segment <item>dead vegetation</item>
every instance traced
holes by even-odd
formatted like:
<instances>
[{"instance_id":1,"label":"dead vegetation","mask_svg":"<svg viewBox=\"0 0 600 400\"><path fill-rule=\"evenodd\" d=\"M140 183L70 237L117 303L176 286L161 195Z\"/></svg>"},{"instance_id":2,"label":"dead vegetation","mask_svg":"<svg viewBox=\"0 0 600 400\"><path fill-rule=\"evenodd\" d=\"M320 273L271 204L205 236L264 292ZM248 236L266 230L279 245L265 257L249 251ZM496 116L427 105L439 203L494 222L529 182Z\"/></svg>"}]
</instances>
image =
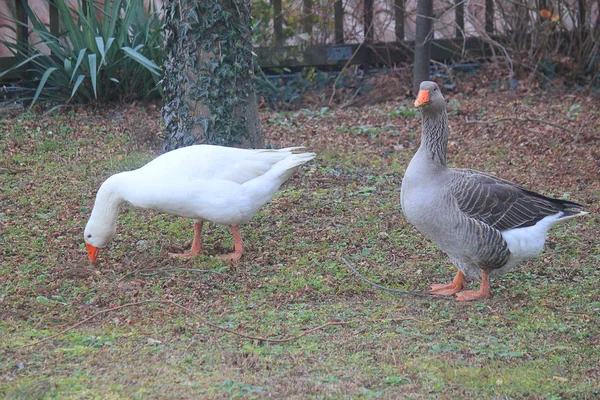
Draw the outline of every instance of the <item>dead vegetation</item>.
<instances>
[{"instance_id":1,"label":"dead vegetation","mask_svg":"<svg viewBox=\"0 0 600 400\"><path fill-rule=\"evenodd\" d=\"M268 142L276 146L303 144L318 152L317 160L301 170L243 230L250 250L237 268L209 256L183 262L165 257L170 250L187 248L191 244L192 221L125 208L121 212L116 240L102 255L99 266L89 266L81 238L97 186L110 174L141 165L153 157L159 146L159 117L155 107L129 106L118 110L71 110L57 116L8 116L0 131L3 167L16 173L0 172L0 359L0 395L5 398L224 398L397 398L401 395L414 398L595 398L599 393L600 251L597 239L600 186L600 126L599 99L590 91L546 92L535 89L507 91L484 84L485 74L460 83L461 92L447 92L452 130L448 158L454 165L476 168L520 183L543 193L587 204L590 216L551 231L545 253L499 281L492 300L470 304L395 296L360 282L339 259L344 255L368 279L391 288L425 292L429 283L450 278L454 272L445 256L406 223L399 208L399 189L404 169L419 144L420 119L411 106L413 99L400 96L383 104L322 110L318 107L286 112L263 111L261 117ZM223 253L233 245L225 228L208 226L206 247ZM288 343L271 343L264 339L298 338Z\"/></svg>"}]
</instances>

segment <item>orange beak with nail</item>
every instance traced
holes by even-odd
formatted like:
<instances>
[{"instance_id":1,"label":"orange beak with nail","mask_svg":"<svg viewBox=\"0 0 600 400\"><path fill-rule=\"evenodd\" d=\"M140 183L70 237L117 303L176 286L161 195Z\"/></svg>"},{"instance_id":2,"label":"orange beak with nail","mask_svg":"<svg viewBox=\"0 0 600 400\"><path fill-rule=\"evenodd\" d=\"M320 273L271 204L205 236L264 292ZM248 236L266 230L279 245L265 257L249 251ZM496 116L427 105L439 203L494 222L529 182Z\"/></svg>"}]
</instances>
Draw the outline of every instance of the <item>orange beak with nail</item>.
<instances>
[{"instance_id":1,"label":"orange beak with nail","mask_svg":"<svg viewBox=\"0 0 600 400\"><path fill-rule=\"evenodd\" d=\"M86 246L88 253L89 258L92 263L96 263L97 261L98 256L99 248L96 247L90 244L86 243Z\"/></svg>"},{"instance_id":2,"label":"orange beak with nail","mask_svg":"<svg viewBox=\"0 0 600 400\"><path fill-rule=\"evenodd\" d=\"M428 104L430 100L429 97L429 90L420 90L414 104L415 107L421 107Z\"/></svg>"}]
</instances>

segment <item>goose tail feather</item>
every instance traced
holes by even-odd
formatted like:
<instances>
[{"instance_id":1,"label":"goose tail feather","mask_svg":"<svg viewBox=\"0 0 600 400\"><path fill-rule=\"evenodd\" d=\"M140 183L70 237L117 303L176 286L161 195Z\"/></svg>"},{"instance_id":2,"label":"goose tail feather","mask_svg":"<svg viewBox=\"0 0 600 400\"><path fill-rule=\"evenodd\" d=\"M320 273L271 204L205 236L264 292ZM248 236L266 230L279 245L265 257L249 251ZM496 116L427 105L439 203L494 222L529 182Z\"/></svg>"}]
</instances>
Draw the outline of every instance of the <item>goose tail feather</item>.
<instances>
[{"instance_id":1,"label":"goose tail feather","mask_svg":"<svg viewBox=\"0 0 600 400\"><path fill-rule=\"evenodd\" d=\"M552 202L555 207L563 213L558 219L569 219L574 217L581 216L588 214L588 212L584 210L584 206L574 202L563 200L553 199Z\"/></svg>"}]
</instances>

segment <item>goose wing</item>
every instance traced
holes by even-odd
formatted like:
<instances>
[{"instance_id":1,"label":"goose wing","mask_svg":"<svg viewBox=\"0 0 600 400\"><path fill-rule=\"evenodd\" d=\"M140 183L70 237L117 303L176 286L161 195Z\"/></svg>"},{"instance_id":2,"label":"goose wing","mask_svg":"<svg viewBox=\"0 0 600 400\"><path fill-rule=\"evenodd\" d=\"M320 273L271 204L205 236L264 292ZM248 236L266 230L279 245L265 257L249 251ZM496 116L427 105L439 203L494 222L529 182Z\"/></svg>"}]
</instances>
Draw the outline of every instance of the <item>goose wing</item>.
<instances>
[{"instance_id":1,"label":"goose wing","mask_svg":"<svg viewBox=\"0 0 600 400\"><path fill-rule=\"evenodd\" d=\"M202 179L210 179L230 181L241 184L264 174L276 163L292 155L299 147L293 147L275 150L264 149L252 150L209 145L193 145L168 152L158 157L137 171L142 174L156 180L187 179L191 180Z\"/></svg>"},{"instance_id":2,"label":"goose wing","mask_svg":"<svg viewBox=\"0 0 600 400\"><path fill-rule=\"evenodd\" d=\"M487 174L467 169L455 169L450 190L461 211L469 217L482 222L500 231L524 227L532 226L545 217L573 207L580 208L578 204L562 200L552 199L525 189L511 182L497 178Z\"/></svg>"}]
</instances>

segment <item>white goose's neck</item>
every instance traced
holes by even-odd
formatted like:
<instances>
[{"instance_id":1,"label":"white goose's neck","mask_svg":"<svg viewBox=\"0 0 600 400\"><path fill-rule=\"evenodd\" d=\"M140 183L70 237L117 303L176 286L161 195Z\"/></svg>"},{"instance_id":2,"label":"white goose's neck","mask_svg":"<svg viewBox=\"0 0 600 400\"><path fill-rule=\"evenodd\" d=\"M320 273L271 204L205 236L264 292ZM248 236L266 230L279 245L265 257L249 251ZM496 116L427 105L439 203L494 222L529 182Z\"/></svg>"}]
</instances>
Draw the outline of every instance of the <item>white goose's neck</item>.
<instances>
[{"instance_id":1,"label":"white goose's neck","mask_svg":"<svg viewBox=\"0 0 600 400\"><path fill-rule=\"evenodd\" d=\"M121 204L124 200L121 195L121 185L119 184L121 180L121 174L117 174L108 178L100 187L97 193L90 219L99 220L108 227L115 227L118 216L119 208Z\"/></svg>"},{"instance_id":2,"label":"white goose's neck","mask_svg":"<svg viewBox=\"0 0 600 400\"><path fill-rule=\"evenodd\" d=\"M428 160L433 163L443 167L447 166L446 160L447 144L449 133L449 126L447 114L445 108L442 109L430 110L423 109L423 127L419 152L425 152Z\"/></svg>"}]
</instances>

